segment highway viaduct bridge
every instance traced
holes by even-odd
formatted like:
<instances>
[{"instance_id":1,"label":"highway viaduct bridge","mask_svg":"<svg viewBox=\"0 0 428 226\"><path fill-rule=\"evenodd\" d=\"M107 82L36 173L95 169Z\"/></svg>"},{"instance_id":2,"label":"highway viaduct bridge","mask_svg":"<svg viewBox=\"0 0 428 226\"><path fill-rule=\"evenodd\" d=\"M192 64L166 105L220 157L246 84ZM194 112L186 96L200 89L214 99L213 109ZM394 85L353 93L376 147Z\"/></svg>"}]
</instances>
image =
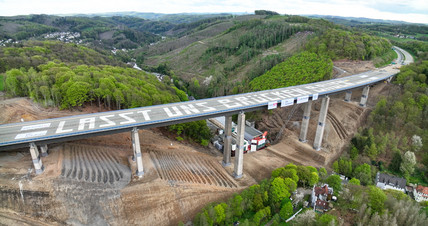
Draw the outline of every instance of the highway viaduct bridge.
<instances>
[{"instance_id":1,"label":"highway viaduct bridge","mask_svg":"<svg viewBox=\"0 0 428 226\"><path fill-rule=\"evenodd\" d=\"M29 147L36 174L42 173L44 168L40 156L47 155L47 144L103 135L131 131L134 156L137 167L137 175L142 176L144 171L138 130L154 127L158 127L221 116L226 116L225 140L223 162L224 167L231 164L231 137L232 115L238 114L237 138L237 151L234 164L234 178L240 178L243 174L243 152L245 120L245 113L266 108L270 109L289 106L296 104L305 104L299 140L305 143L307 134L312 101L322 99L321 107L314 144L314 149L318 151L321 147L329 101L329 95L345 92L345 101L350 101L353 89L363 88L360 105L365 107L371 85L390 79L400 71L391 65L384 68L336 79L308 84L249 93L176 103L121 110L34 121L0 125L0 151L25 147ZM413 61L411 55L398 47L393 47L398 55L397 64L407 64ZM39 154L38 147L40 147L41 154Z\"/></svg>"}]
</instances>

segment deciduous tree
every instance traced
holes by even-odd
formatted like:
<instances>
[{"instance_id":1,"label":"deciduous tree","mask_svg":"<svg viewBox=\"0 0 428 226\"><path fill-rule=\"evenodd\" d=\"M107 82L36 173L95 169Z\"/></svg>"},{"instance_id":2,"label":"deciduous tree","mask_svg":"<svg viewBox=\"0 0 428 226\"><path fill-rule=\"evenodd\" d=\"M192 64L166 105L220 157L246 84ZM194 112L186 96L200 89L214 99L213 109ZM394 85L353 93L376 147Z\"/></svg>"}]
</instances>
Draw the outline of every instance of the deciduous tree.
<instances>
[{"instance_id":1,"label":"deciduous tree","mask_svg":"<svg viewBox=\"0 0 428 226\"><path fill-rule=\"evenodd\" d=\"M402 171L404 175L410 176L414 171L414 167L416 163L416 158L414 153L410 151L407 151L404 155L403 160L400 166L401 173Z\"/></svg>"},{"instance_id":2,"label":"deciduous tree","mask_svg":"<svg viewBox=\"0 0 428 226\"><path fill-rule=\"evenodd\" d=\"M339 192L340 190L341 192L341 181L340 176L336 175L330 175L326 180L327 184L332 187L335 193Z\"/></svg>"},{"instance_id":3,"label":"deciduous tree","mask_svg":"<svg viewBox=\"0 0 428 226\"><path fill-rule=\"evenodd\" d=\"M384 209L384 204L387 197L386 196L384 192L379 188L374 186L370 186L369 189L368 196L369 194L369 205L372 210L373 214L375 212L383 213L382 212Z\"/></svg>"}]
</instances>

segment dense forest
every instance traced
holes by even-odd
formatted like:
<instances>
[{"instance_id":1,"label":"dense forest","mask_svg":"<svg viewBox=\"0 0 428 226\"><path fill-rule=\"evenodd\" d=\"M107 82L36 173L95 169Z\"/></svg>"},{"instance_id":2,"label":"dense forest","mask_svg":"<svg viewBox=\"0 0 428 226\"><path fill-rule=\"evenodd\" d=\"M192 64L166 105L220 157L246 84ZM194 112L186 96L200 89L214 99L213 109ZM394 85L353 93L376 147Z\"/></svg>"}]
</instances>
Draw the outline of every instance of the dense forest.
<instances>
[{"instance_id":1,"label":"dense forest","mask_svg":"<svg viewBox=\"0 0 428 226\"><path fill-rule=\"evenodd\" d=\"M58 63L51 62L37 66L37 71L33 68L27 69L13 69L6 72L5 87L6 91L15 96L28 96L47 105L59 106L64 109L80 106L87 102L97 101L98 105L103 104L110 109L130 108L174 102L180 101L179 95L184 96L186 95L181 91L158 81L156 77L135 69L110 66L90 66L86 65L68 66L63 63ZM180 92L177 96L176 92Z\"/></svg>"},{"instance_id":2,"label":"dense forest","mask_svg":"<svg viewBox=\"0 0 428 226\"><path fill-rule=\"evenodd\" d=\"M315 82L317 81L330 79L332 73L333 63L328 57L311 53L305 51L295 55L276 65L268 72L256 78L250 82L251 90L257 91L297 85Z\"/></svg>"},{"instance_id":3,"label":"dense forest","mask_svg":"<svg viewBox=\"0 0 428 226\"><path fill-rule=\"evenodd\" d=\"M322 34L321 36L313 38L307 45L307 50L321 54L326 54L333 60L345 58L353 60L371 60L386 53L392 46L388 40L386 39L368 35L363 33L359 33L336 29L329 29Z\"/></svg>"},{"instance_id":4,"label":"dense forest","mask_svg":"<svg viewBox=\"0 0 428 226\"><path fill-rule=\"evenodd\" d=\"M294 165L290 163L284 167L279 168L273 171L271 177L251 186L240 193L236 194L225 202L215 203L210 203L197 214L193 221L193 225L231 225L237 222L241 225L300 225L304 226L321 225L340 225L344 223L345 217L347 221L362 225L424 225L428 223L428 212L420 212L421 206L405 194L392 190L384 191L377 187L360 185L360 180L353 178L346 184L342 184L341 178L335 174L328 175L327 171L323 168L317 169L311 166ZM297 187L312 189L312 185L320 185L326 182L333 190L339 201L333 203L334 210L323 214L313 211L311 207L307 208L302 204L306 201L311 202L310 195L305 195L302 200L292 197ZM284 221L303 208L296 218L287 223ZM425 207L428 203L422 203Z\"/></svg>"}]
</instances>

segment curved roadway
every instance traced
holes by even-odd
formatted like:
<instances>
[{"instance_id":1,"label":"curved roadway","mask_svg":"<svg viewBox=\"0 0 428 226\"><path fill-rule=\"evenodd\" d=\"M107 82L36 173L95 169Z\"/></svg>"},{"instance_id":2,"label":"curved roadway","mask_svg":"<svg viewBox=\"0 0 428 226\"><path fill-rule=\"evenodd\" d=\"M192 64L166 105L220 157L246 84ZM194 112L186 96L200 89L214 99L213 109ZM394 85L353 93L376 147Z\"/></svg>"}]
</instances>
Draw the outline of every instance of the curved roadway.
<instances>
[{"instance_id":1,"label":"curved roadway","mask_svg":"<svg viewBox=\"0 0 428 226\"><path fill-rule=\"evenodd\" d=\"M79 139L85 137L129 131L134 127L143 128L157 127L225 115L235 114L241 111L247 112L265 108L283 107L306 102L310 99L315 100L319 97L365 86L386 80L400 71L393 64L383 68L337 79L296 86L228 96L183 102L106 112L81 115L11 124L0 125L0 150L12 149L22 147L29 147L29 143L44 144ZM406 64L412 62L413 58L405 51L397 47L393 47L399 56L396 62Z\"/></svg>"}]
</instances>

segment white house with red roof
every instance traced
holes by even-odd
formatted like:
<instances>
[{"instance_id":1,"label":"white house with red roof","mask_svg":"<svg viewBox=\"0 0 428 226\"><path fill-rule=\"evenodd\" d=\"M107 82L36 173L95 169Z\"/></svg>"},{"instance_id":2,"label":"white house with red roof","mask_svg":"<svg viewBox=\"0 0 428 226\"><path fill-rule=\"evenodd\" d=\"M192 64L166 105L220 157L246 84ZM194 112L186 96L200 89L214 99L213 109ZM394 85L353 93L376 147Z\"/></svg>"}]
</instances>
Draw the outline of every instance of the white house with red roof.
<instances>
[{"instance_id":1,"label":"white house with red roof","mask_svg":"<svg viewBox=\"0 0 428 226\"><path fill-rule=\"evenodd\" d=\"M424 201L428 201L428 187L425 187L421 185L419 185L413 190L413 194L416 201L419 202Z\"/></svg>"}]
</instances>

